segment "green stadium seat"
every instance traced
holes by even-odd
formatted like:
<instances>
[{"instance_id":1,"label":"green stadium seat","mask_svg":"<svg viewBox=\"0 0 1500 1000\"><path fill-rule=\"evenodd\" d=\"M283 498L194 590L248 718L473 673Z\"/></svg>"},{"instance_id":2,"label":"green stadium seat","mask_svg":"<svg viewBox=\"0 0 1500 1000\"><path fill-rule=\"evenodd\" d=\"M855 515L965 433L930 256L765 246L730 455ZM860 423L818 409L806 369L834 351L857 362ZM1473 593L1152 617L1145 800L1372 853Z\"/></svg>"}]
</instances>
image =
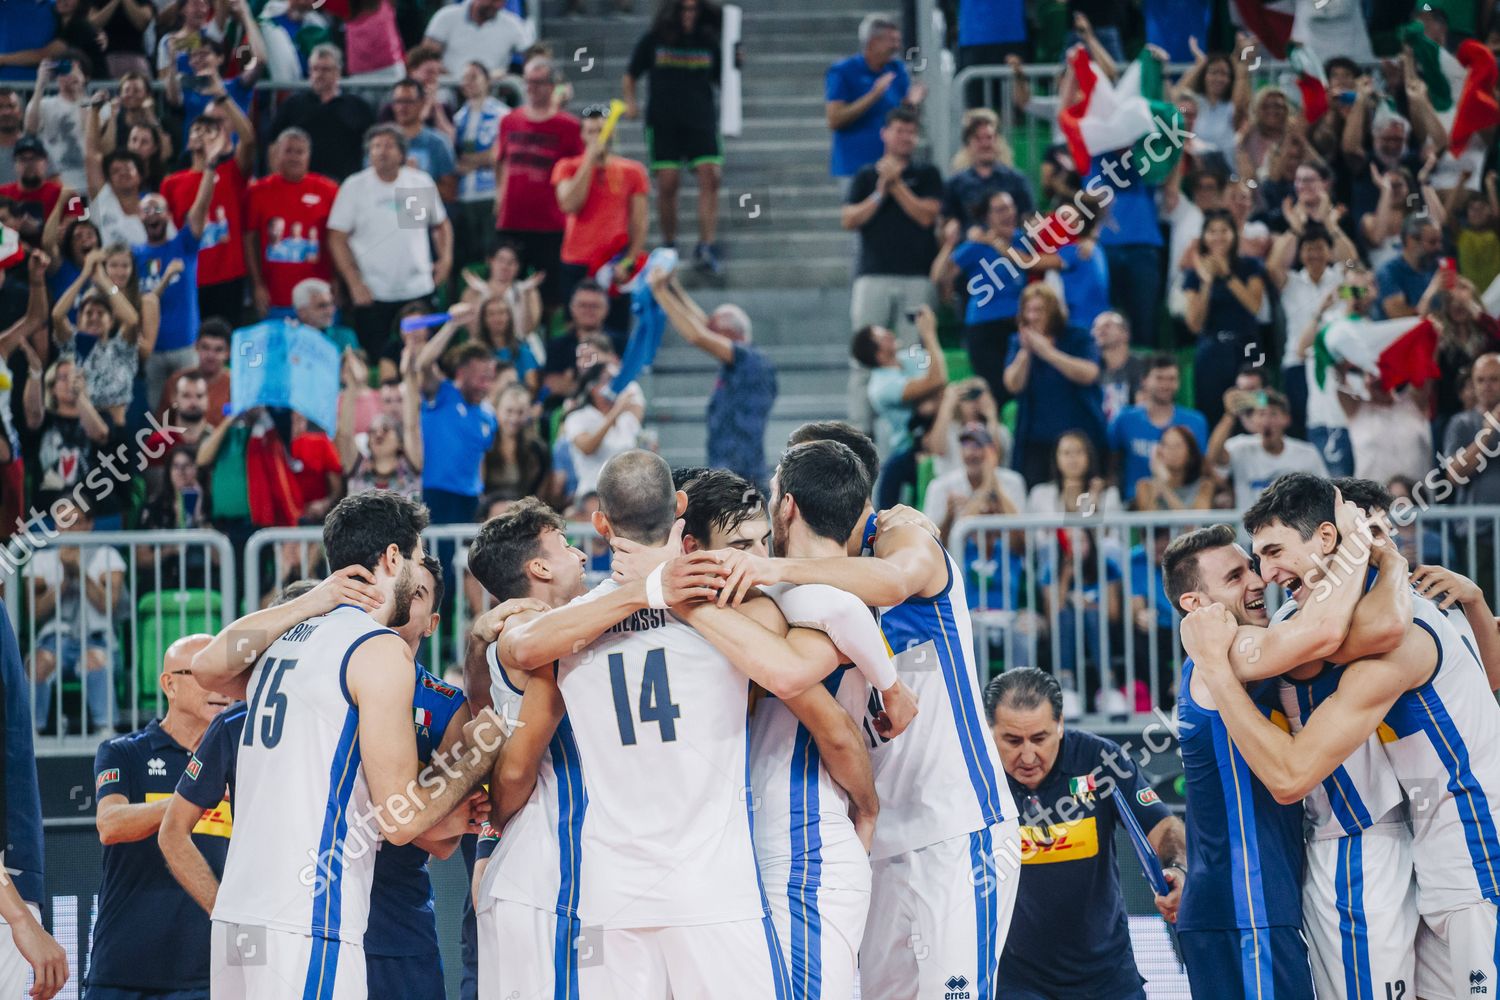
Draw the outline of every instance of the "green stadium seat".
<instances>
[{"instance_id":1,"label":"green stadium seat","mask_svg":"<svg viewBox=\"0 0 1500 1000\"><path fill-rule=\"evenodd\" d=\"M943 353L947 364L949 381L956 382L968 378L974 374L967 352L961 349L945 349Z\"/></svg>"},{"instance_id":2,"label":"green stadium seat","mask_svg":"<svg viewBox=\"0 0 1500 1000\"><path fill-rule=\"evenodd\" d=\"M222 625L222 597L219 593L203 590L182 590L150 593L143 595L137 604L134 626L134 649L142 705L156 697L163 656L167 648L178 639L194 633L216 633ZM130 694L127 688L122 697L121 706L128 704Z\"/></svg>"}]
</instances>

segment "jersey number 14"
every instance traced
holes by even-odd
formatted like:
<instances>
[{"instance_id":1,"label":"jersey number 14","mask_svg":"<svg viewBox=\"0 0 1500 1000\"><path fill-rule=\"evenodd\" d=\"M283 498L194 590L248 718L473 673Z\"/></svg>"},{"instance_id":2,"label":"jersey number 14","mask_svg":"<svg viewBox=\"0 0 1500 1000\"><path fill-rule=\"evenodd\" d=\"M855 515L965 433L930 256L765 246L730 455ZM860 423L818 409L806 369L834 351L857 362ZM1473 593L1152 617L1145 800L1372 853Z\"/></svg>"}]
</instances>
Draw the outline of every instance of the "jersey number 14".
<instances>
[{"instance_id":1,"label":"jersey number 14","mask_svg":"<svg viewBox=\"0 0 1500 1000\"><path fill-rule=\"evenodd\" d=\"M653 722L658 723L661 742L676 741L675 721L682 714L679 706L671 701L671 695L663 648L651 649L646 655L641 685L637 701L639 719L642 725ZM613 698L622 744L628 746L637 744L634 718L627 689L623 653L611 653L609 657L609 670Z\"/></svg>"}]
</instances>

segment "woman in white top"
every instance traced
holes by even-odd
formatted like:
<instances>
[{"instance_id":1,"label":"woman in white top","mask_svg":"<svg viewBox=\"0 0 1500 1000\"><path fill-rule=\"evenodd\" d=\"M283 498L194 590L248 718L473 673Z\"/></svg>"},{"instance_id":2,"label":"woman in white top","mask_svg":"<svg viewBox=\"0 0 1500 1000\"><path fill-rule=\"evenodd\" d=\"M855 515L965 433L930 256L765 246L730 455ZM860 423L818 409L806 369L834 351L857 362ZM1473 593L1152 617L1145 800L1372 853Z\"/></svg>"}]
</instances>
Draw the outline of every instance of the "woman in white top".
<instances>
[{"instance_id":1,"label":"woman in white top","mask_svg":"<svg viewBox=\"0 0 1500 1000\"><path fill-rule=\"evenodd\" d=\"M932 457L932 480L963 467L959 435L964 428L973 424L982 424L1000 450L1002 467L1008 459L1012 442L1010 432L999 420L996 403L985 381L976 375L947 385L935 419L923 440L924 449Z\"/></svg>"},{"instance_id":2,"label":"woman in white top","mask_svg":"<svg viewBox=\"0 0 1500 1000\"><path fill-rule=\"evenodd\" d=\"M1409 170L1398 166L1381 172L1373 161L1368 169L1380 192L1375 210L1365 215L1359 220L1366 245L1370 248L1368 258L1371 271L1377 271L1401 253L1401 232L1407 217L1423 211L1440 229L1446 226L1446 211L1442 200L1428 180L1436 164L1436 158L1430 155L1414 179Z\"/></svg>"},{"instance_id":3,"label":"woman in white top","mask_svg":"<svg viewBox=\"0 0 1500 1000\"><path fill-rule=\"evenodd\" d=\"M1110 513L1124 510L1118 490L1105 480L1096 449L1087 434L1073 429L1058 437L1054 451L1052 479L1033 485L1028 496L1027 513L1089 516L1095 513ZM1057 546L1056 530L1040 529L1037 538L1038 549L1049 561L1055 557ZM1110 558L1118 558L1125 549L1115 532L1100 531L1101 548Z\"/></svg>"},{"instance_id":4,"label":"woman in white top","mask_svg":"<svg viewBox=\"0 0 1500 1000\"><path fill-rule=\"evenodd\" d=\"M1285 322L1283 369L1283 386L1292 408L1293 435L1300 437L1306 424L1308 388L1306 366L1310 345L1300 336L1322 312L1324 299L1341 285L1345 270L1338 260L1358 260L1357 251L1336 223L1341 213L1337 208L1316 209L1329 224L1310 220L1303 209L1289 198L1282 205L1289 228L1275 239L1266 263L1268 277L1280 296ZM1294 253L1300 268L1291 268Z\"/></svg>"},{"instance_id":5,"label":"woman in white top","mask_svg":"<svg viewBox=\"0 0 1500 1000\"><path fill-rule=\"evenodd\" d=\"M606 365L596 365L585 374L576 399L580 404L562 423L559 436L568 443L577 480L574 495L580 497L595 490L600 472L610 458L637 447L644 414L644 406L639 395L625 392L611 402L606 392L614 375Z\"/></svg>"},{"instance_id":6,"label":"woman in white top","mask_svg":"<svg viewBox=\"0 0 1500 1000\"><path fill-rule=\"evenodd\" d=\"M1194 59L1193 67L1179 80L1176 91L1178 97L1189 96L1196 105L1197 115L1193 131L1199 139L1219 150L1231 163L1234 159L1237 133L1244 126L1251 100L1251 88L1248 71L1243 61L1237 61L1224 54L1204 55L1196 37L1189 37L1189 43ZM1236 49L1241 51L1252 43L1242 35Z\"/></svg>"}]
</instances>

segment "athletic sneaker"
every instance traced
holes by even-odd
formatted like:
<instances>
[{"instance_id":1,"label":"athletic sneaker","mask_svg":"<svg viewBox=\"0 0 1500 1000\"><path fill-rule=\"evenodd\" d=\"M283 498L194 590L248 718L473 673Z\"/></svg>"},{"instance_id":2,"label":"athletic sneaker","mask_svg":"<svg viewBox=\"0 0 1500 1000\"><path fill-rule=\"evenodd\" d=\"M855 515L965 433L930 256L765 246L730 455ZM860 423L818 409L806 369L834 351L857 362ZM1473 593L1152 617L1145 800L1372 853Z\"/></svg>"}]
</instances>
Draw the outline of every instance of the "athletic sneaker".
<instances>
[{"instance_id":1,"label":"athletic sneaker","mask_svg":"<svg viewBox=\"0 0 1500 1000\"><path fill-rule=\"evenodd\" d=\"M711 243L698 242L694 252L694 264L700 270L712 276L719 276L723 269L716 247Z\"/></svg>"}]
</instances>

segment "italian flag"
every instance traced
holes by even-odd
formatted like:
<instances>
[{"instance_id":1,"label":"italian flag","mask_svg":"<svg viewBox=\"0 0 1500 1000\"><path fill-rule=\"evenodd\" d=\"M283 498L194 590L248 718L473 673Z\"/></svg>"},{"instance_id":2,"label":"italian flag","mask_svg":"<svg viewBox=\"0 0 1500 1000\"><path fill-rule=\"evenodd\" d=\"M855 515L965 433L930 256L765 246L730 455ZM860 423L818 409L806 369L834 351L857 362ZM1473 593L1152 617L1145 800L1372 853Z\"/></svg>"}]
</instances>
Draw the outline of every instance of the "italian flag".
<instances>
[{"instance_id":1,"label":"italian flag","mask_svg":"<svg viewBox=\"0 0 1500 1000\"><path fill-rule=\"evenodd\" d=\"M1296 83L1300 95L1304 117L1309 124L1315 123L1328 111L1327 80L1320 60L1307 46L1293 45L1287 58L1297 74Z\"/></svg>"},{"instance_id":2,"label":"italian flag","mask_svg":"<svg viewBox=\"0 0 1500 1000\"><path fill-rule=\"evenodd\" d=\"M1482 43L1471 39L1463 42L1457 50L1457 61L1465 68L1466 73L1454 112L1453 120L1447 124L1450 139L1449 150L1456 157L1461 156L1479 132L1500 124L1500 104L1496 97L1497 82L1500 82L1500 68L1492 51Z\"/></svg>"},{"instance_id":3,"label":"italian flag","mask_svg":"<svg viewBox=\"0 0 1500 1000\"><path fill-rule=\"evenodd\" d=\"M1445 126L1451 129L1456 95L1462 90L1466 75L1464 67L1455 56L1426 36L1419 21L1411 21L1397 29L1400 42L1410 47L1418 74L1427 85L1428 95L1434 110Z\"/></svg>"},{"instance_id":4,"label":"italian flag","mask_svg":"<svg viewBox=\"0 0 1500 1000\"><path fill-rule=\"evenodd\" d=\"M0 271L8 270L24 261L26 254L26 249L22 242L18 231L0 225Z\"/></svg>"},{"instance_id":5,"label":"italian flag","mask_svg":"<svg viewBox=\"0 0 1500 1000\"><path fill-rule=\"evenodd\" d=\"M1329 323L1320 330L1314 344L1315 380L1320 389L1325 387L1329 369L1341 363L1348 364L1372 377L1378 378L1383 388L1389 393L1406 384L1420 386L1440 375L1436 360L1438 332L1431 320L1412 317L1379 321L1345 318Z\"/></svg>"},{"instance_id":6,"label":"italian flag","mask_svg":"<svg viewBox=\"0 0 1500 1000\"><path fill-rule=\"evenodd\" d=\"M1117 82L1111 82L1090 59L1083 46L1078 46L1069 54L1069 62L1081 93L1079 99L1060 112L1058 121L1080 175L1086 173L1093 158L1103 153L1128 148L1156 129L1150 104L1142 89L1143 60L1156 63L1146 52L1129 65ZM1160 69L1154 69L1158 93L1160 88Z\"/></svg>"}]
</instances>

